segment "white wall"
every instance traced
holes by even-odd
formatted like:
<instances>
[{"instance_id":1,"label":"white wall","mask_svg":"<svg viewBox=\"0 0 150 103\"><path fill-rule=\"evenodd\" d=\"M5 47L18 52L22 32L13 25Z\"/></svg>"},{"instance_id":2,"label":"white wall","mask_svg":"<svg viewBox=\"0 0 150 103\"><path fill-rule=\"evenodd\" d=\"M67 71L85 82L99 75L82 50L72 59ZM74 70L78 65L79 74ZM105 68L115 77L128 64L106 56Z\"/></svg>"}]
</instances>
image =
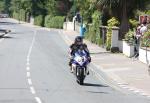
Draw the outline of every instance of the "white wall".
<instances>
[{"instance_id":1,"label":"white wall","mask_svg":"<svg viewBox=\"0 0 150 103\"><path fill-rule=\"evenodd\" d=\"M68 30L74 30L74 26L73 22L64 22L63 27L63 29Z\"/></svg>"},{"instance_id":2,"label":"white wall","mask_svg":"<svg viewBox=\"0 0 150 103\"><path fill-rule=\"evenodd\" d=\"M140 47L139 52L139 60L142 62L147 64L147 59L149 63L150 61L150 51L147 51L147 57L146 54L146 50L145 49L141 49Z\"/></svg>"},{"instance_id":3,"label":"white wall","mask_svg":"<svg viewBox=\"0 0 150 103\"><path fill-rule=\"evenodd\" d=\"M81 24L77 23L75 25L75 31L80 32L80 25Z\"/></svg>"},{"instance_id":4,"label":"white wall","mask_svg":"<svg viewBox=\"0 0 150 103\"><path fill-rule=\"evenodd\" d=\"M33 26L34 22L34 18L32 17L30 17L30 24L32 24Z\"/></svg>"},{"instance_id":5,"label":"white wall","mask_svg":"<svg viewBox=\"0 0 150 103\"><path fill-rule=\"evenodd\" d=\"M123 41L123 54L124 54L129 57L135 56L134 55L134 46L132 45L127 44L126 41Z\"/></svg>"}]
</instances>

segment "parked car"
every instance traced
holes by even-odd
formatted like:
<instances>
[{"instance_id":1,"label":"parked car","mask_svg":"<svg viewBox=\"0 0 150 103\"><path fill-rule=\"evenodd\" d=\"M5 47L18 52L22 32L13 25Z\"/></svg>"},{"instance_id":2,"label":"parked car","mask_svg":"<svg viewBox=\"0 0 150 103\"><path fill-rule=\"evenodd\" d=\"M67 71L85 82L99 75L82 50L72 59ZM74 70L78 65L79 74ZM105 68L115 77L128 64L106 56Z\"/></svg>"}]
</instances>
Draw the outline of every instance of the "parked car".
<instances>
[{"instance_id":1,"label":"parked car","mask_svg":"<svg viewBox=\"0 0 150 103\"><path fill-rule=\"evenodd\" d=\"M7 14L0 14L0 18L8 18L10 16Z\"/></svg>"},{"instance_id":2,"label":"parked car","mask_svg":"<svg viewBox=\"0 0 150 103\"><path fill-rule=\"evenodd\" d=\"M12 31L8 29L0 29L0 37L2 37L6 34Z\"/></svg>"}]
</instances>

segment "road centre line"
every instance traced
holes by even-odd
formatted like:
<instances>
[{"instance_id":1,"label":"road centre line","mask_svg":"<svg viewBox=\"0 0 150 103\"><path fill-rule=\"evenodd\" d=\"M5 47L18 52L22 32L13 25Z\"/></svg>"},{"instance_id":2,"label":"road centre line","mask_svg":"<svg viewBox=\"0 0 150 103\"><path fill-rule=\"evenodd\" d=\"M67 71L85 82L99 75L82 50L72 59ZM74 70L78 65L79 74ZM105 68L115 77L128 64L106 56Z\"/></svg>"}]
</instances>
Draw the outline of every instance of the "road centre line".
<instances>
[{"instance_id":1,"label":"road centre line","mask_svg":"<svg viewBox=\"0 0 150 103\"><path fill-rule=\"evenodd\" d=\"M26 67L27 73L26 74L28 83L30 87L30 91L34 96L35 94L35 97L34 97L37 103L42 103L41 99L38 97L36 95L36 91L33 85L31 77L30 68L30 58L33 47L35 41L35 37L36 37L37 32L35 29L33 39L32 38L32 43L31 44L28 52L26 62L27 60Z\"/></svg>"}]
</instances>

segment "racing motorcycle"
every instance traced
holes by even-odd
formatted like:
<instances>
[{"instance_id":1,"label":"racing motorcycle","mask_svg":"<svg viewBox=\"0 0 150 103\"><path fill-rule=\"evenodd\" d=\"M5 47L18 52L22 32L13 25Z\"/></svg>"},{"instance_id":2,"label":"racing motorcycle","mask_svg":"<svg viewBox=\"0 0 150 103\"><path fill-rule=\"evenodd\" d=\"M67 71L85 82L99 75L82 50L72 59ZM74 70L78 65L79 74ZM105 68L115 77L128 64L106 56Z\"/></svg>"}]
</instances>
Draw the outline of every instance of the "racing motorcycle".
<instances>
[{"instance_id":1,"label":"racing motorcycle","mask_svg":"<svg viewBox=\"0 0 150 103\"><path fill-rule=\"evenodd\" d=\"M83 85L85 77L86 77L87 73L88 72L89 72L87 68L87 67L89 63L88 56L87 58L87 53L83 50L77 50L79 51L75 52L75 56L73 58L72 64L71 68L73 72L76 77L77 82L81 85Z\"/></svg>"}]
</instances>

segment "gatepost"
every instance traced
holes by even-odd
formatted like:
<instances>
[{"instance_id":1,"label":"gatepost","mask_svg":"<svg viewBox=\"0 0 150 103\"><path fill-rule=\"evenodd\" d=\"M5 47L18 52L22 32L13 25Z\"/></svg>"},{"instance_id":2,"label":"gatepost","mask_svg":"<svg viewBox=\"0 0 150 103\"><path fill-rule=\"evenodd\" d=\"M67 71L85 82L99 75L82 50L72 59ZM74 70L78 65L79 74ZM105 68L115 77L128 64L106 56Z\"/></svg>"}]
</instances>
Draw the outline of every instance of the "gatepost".
<instances>
[{"instance_id":1,"label":"gatepost","mask_svg":"<svg viewBox=\"0 0 150 103\"><path fill-rule=\"evenodd\" d=\"M119 47L118 42L119 38L118 40L119 32L119 28L117 27L112 27L112 32L111 45L111 52L115 53L113 52L119 52Z\"/></svg>"}]
</instances>

